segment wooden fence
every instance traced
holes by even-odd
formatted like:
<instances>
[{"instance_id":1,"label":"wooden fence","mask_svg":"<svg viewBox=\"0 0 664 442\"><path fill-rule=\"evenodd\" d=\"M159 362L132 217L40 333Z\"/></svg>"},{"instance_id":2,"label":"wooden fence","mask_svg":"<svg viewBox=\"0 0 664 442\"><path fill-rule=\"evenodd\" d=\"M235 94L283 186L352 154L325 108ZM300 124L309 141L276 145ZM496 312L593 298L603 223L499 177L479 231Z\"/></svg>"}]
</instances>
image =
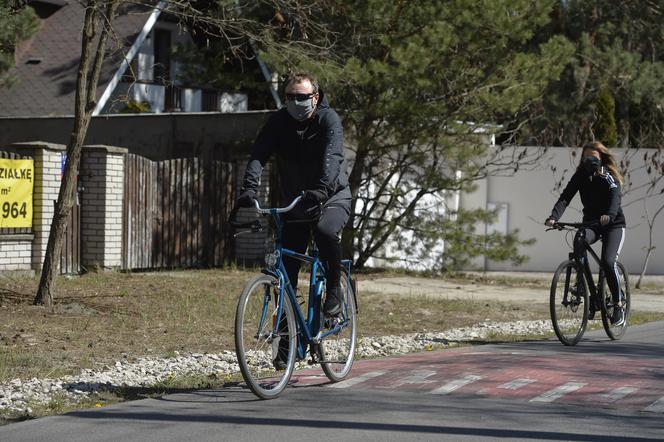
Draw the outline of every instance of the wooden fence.
<instances>
[{"instance_id":1,"label":"wooden fence","mask_svg":"<svg viewBox=\"0 0 664 442\"><path fill-rule=\"evenodd\" d=\"M232 243L226 222L234 200L233 163L195 158L178 159L155 162L133 154L127 154L125 164L122 267L128 269L185 268L218 266L228 262L233 254Z\"/></svg>"}]
</instances>

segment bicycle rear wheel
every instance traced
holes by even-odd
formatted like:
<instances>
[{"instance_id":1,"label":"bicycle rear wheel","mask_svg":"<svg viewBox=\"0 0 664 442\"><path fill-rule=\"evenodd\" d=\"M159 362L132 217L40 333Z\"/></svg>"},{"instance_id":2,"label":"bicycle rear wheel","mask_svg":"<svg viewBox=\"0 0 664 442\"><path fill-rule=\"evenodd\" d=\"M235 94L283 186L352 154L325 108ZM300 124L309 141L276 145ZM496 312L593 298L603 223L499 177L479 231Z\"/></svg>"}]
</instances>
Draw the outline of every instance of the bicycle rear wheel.
<instances>
[{"instance_id":1,"label":"bicycle rear wheel","mask_svg":"<svg viewBox=\"0 0 664 442\"><path fill-rule=\"evenodd\" d=\"M622 263L616 262L620 279L621 301L625 310L625 319L623 323L615 326L611 324L611 317L613 313L614 304L605 276L602 280L600 291L601 301L600 306L602 318L602 322L606 333L612 340L620 339L624 334L627 329L630 309L631 299L628 275Z\"/></svg>"},{"instance_id":2,"label":"bicycle rear wheel","mask_svg":"<svg viewBox=\"0 0 664 442\"><path fill-rule=\"evenodd\" d=\"M352 368L356 346L357 310L355 301L356 299L353 289L348 271L344 270L341 275L340 288L342 307L342 312L339 320L343 327L336 333L329 336L319 343L319 355L323 371L330 380L334 382L338 382L346 378Z\"/></svg>"},{"instance_id":3,"label":"bicycle rear wheel","mask_svg":"<svg viewBox=\"0 0 664 442\"><path fill-rule=\"evenodd\" d=\"M560 264L554 274L551 286L550 297L550 312L554 330L561 343L570 346L575 345L582 337L586 328L589 314L588 295L585 285L585 281L581 272L576 266L575 261L569 260Z\"/></svg>"},{"instance_id":4,"label":"bicycle rear wheel","mask_svg":"<svg viewBox=\"0 0 664 442\"><path fill-rule=\"evenodd\" d=\"M245 287L238 302L235 321L235 340L236 354L242 375L248 387L260 398L269 399L277 397L288 383L295 365L297 332L294 311L287 295L284 299L281 326L276 324L277 302L279 295L277 279L266 274L254 278ZM279 358L285 363L285 369L277 369L274 361Z\"/></svg>"}]
</instances>

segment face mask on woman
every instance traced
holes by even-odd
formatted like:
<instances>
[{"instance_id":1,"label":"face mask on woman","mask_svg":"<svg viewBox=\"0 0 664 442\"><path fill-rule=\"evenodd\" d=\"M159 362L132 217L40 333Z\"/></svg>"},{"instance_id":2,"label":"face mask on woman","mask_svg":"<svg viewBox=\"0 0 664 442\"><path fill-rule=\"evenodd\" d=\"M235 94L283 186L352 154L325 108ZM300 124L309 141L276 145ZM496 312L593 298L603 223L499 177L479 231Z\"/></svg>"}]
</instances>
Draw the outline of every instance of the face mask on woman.
<instances>
[{"instance_id":1,"label":"face mask on woman","mask_svg":"<svg viewBox=\"0 0 664 442\"><path fill-rule=\"evenodd\" d=\"M585 171L588 175L591 175L598 171L602 165L601 160L593 156L588 156L583 159L582 164Z\"/></svg>"}]
</instances>

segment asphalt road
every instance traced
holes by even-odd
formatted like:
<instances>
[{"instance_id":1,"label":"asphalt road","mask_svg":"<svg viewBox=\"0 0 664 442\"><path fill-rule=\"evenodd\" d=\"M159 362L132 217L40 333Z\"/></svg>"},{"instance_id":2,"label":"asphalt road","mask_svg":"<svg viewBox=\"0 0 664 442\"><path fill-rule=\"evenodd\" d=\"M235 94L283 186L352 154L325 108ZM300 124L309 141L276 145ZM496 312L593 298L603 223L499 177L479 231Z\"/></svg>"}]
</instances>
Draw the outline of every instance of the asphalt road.
<instances>
[{"instance_id":1,"label":"asphalt road","mask_svg":"<svg viewBox=\"0 0 664 442\"><path fill-rule=\"evenodd\" d=\"M421 440L556 440L592 441L607 440L642 441L661 440L664 436L664 350L662 345L663 321L629 329L622 341L609 341L601 331L590 333L577 347L563 347L556 340L470 347L357 362L350 379L339 384L327 384L318 369L299 372L294 376L293 383L277 400L259 401L247 390L234 386L218 390L172 395L50 417L0 427L0 441L195 441L315 440L362 441Z\"/></svg>"}]
</instances>

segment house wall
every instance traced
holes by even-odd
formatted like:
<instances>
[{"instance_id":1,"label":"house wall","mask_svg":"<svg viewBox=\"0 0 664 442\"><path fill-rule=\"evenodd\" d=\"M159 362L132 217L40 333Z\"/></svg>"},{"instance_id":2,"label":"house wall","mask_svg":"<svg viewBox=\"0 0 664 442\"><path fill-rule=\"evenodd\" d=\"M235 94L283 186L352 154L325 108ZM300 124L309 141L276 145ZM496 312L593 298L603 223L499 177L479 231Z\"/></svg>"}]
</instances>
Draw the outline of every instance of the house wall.
<instances>
[{"instance_id":1,"label":"house wall","mask_svg":"<svg viewBox=\"0 0 664 442\"><path fill-rule=\"evenodd\" d=\"M144 156L152 160L158 160L205 155L219 158L226 153L248 154L252 143L271 111L253 111L240 113L220 113L216 112L188 114L179 113L165 114L124 114L92 117L85 144L119 146L127 148L129 152ZM52 143L67 144L73 127L73 117L51 117L19 118L0 118L0 146L6 146L12 143L38 139Z\"/></svg>"},{"instance_id":2,"label":"house wall","mask_svg":"<svg viewBox=\"0 0 664 442\"><path fill-rule=\"evenodd\" d=\"M529 256L529 261L519 266L514 266L506 262L493 262L482 258L474 263L476 267L489 270L552 271L569 254L572 236L567 237L562 231L547 231L543 223L550 213L563 188L554 189L556 182L562 182L563 187L567 183L578 163L580 148L549 148L535 167L519 170L514 176L492 177L482 181L474 193L461 195L461 206L466 208L481 207L487 208L490 204L507 204L506 219L507 231L512 232L518 229L520 238L536 238L534 245L521 247L521 253ZM646 213L650 216L664 203L664 195L660 194L643 201L644 189L639 186L646 182L647 177L643 163L644 153L651 155L654 151L647 149L631 150L611 149L617 160L629 159L631 173L624 191L622 204L627 222L625 242L619 260L623 262L631 273L640 273L644 261L649 231L646 222ZM655 224L654 237L657 247L650 259L648 274L664 274L664 246L660 232L664 230L664 216L660 216ZM563 219L572 222L581 220L581 203L578 194L564 213ZM489 229L493 226L479 226L480 231ZM541 148L531 147L531 153Z\"/></svg>"}]
</instances>

